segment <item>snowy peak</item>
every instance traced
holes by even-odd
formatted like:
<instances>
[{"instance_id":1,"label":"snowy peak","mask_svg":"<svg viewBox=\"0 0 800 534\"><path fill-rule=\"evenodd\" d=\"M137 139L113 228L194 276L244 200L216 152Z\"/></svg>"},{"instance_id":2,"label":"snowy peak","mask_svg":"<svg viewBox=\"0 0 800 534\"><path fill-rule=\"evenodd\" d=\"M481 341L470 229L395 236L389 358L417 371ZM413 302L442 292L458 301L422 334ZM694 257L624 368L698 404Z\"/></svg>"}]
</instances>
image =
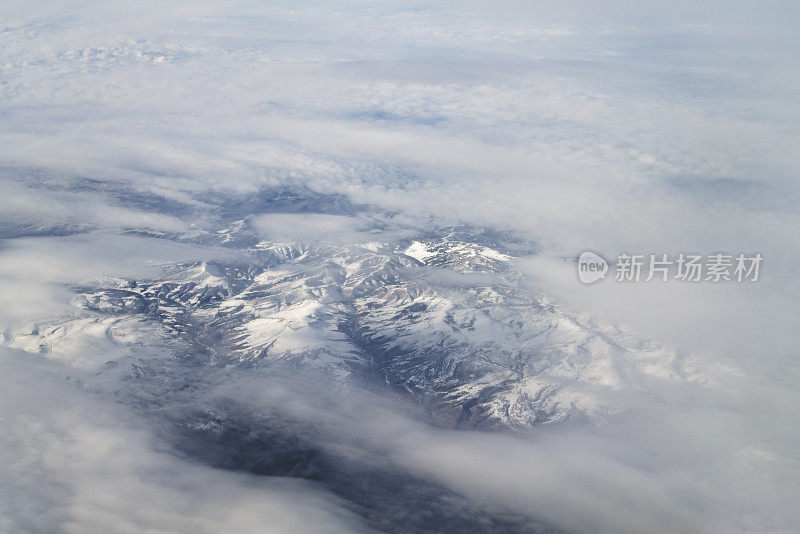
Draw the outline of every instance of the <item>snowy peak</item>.
<instances>
[{"instance_id":1,"label":"snowy peak","mask_svg":"<svg viewBox=\"0 0 800 534\"><path fill-rule=\"evenodd\" d=\"M171 265L160 280L122 280L113 287L83 288L82 317L52 325L50 334L17 333L6 336L6 344L72 361L81 343L112 343L126 359L151 352L131 348L136 344L210 365L298 367L346 382L378 383L425 406L435 421L445 426L523 427L575 418L600 418L617 410L612 392L645 376L686 379L675 353L658 346L647 346L607 325L601 326L541 301L512 267L511 256L485 242L472 242L450 235L368 246L336 246L262 242L250 250L251 260L240 262L203 262Z\"/></svg>"}]
</instances>

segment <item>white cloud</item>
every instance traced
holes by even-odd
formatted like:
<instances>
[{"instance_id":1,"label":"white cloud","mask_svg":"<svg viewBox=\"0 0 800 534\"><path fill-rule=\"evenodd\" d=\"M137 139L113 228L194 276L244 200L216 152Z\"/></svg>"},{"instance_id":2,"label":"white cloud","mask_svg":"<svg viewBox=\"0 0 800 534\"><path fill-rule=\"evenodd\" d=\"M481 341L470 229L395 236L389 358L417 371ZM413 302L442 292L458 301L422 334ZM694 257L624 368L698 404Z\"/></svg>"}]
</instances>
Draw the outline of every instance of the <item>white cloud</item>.
<instances>
[{"instance_id":1,"label":"white cloud","mask_svg":"<svg viewBox=\"0 0 800 534\"><path fill-rule=\"evenodd\" d=\"M369 531L362 522L342 505L342 501L310 483L288 479L261 477L217 470L188 461L160 446L145 422L123 406L108 403L100 396L80 389L74 369L68 371L56 365L43 363L2 348L0 354L0 425L0 472L4 481L0 494L0 529L11 532L61 531L70 532L98 531L120 533L149 532L307 532L324 533ZM72 375L72 381L64 381L66 371Z\"/></svg>"},{"instance_id":2,"label":"white cloud","mask_svg":"<svg viewBox=\"0 0 800 534\"><path fill-rule=\"evenodd\" d=\"M351 244L360 240L368 240L370 235L366 232L359 232L356 228L358 221L355 217L309 213L273 213L255 216L250 222L266 240L279 242L284 240L305 242L312 241L324 241Z\"/></svg>"},{"instance_id":3,"label":"white cloud","mask_svg":"<svg viewBox=\"0 0 800 534\"><path fill-rule=\"evenodd\" d=\"M637 531L651 526L710 531L789 529L796 516L789 504L796 495L798 442L791 410L800 400L791 381L798 376L796 319L800 314L797 128L796 2L630 2L607 3L449 2L427 6L404 2L315 3L300 8L289 2L9 4L0 8L3 42L0 58L0 164L0 228L5 236L61 230L95 233L69 237L9 239L0 250L0 327L66 312L69 295L63 286L110 276L155 276L163 263L228 256L216 250L112 234L130 230L179 232L209 223L218 197L250 195L267 186L305 186L397 212L396 219L417 227L463 221L513 230L539 243L540 255L520 263L528 276L565 304L601 315L686 350L707 373L720 369L720 383L701 387L649 384L653 395L629 393L630 421L562 434L545 430L538 446L487 436L428 433L415 427L394 451L396 461L474 496L537 512L569 528L588 531L593 520L611 532L625 529L609 510L622 510ZM4 436L3 460L30 513L5 515L10 529L59 526L107 529L121 517L120 531L170 526L213 531L230 521L245 531L286 508L285 530L315 507L340 518L329 498L300 487L302 507L293 509L294 490L187 465L152 450L139 421L131 431L99 414L87 422L80 416L95 404L66 387L37 391L41 375L7 353L0 362L22 366L1 397L14 432ZM603 253L760 252L765 256L762 280L754 286L578 285L571 268L556 259L589 248ZM365 240L360 219L340 215L254 214L253 224L266 238L327 240L341 243ZM192 221L131 198L133 192L195 208ZM11 462L24 449L31 453L19 464L43 477L28 483ZM125 506L133 488L145 498L137 511ZM503 450L503 462L483 450ZM36 394L26 408L26 386Z\"/></svg>"}]
</instances>

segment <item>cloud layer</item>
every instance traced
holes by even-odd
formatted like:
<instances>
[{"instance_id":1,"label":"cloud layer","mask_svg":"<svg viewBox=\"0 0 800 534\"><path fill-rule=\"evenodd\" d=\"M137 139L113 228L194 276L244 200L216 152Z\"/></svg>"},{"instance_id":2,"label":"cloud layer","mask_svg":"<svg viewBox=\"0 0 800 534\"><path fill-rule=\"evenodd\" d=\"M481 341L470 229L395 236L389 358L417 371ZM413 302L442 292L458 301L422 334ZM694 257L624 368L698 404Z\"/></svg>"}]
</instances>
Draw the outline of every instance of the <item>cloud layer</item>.
<instances>
[{"instance_id":1,"label":"cloud layer","mask_svg":"<svg viewBox=\"0 0 800 534\"><path fill-rule=\"evenodd\" d=\"M380 452L379 469L407 472L485 506L534 517L571 531L788 531L796 524L800 453L795 408L800 403L797 322L800 315L798 181L797 25L800 13L793 2L617 2L585 2L444 2L431 5L408 1L294 4L290 2L38 3L0 7L0 328L5 333L73 312L71 287L113 277L149 278L171 263L237 257L235 248L194 245L245 215L259 239L367 243L371 224L401 236L459 222L505 230L536 244L536 255L516 261L529 283L558 303L632 327L639 335L674 345L710 381L704 384L632 383L619 392L626 414L603 425L543 430L530 436L471 435L428 428L380 401L361 421L350 412L358 397L322 408L291 387L265 399L250 378L198 392L193 403L232 398L245 405L298 410L294 418L328 428L319 440L363 458ZM0 469L9 483L0 493L0 531L265 531L341 531L367 528L350 504L315 485L213 469L173 453L137 409L120 406L109 384L81 388L63 380L91 382L94 370L79 363L103 364L106 349L85 345L82 357L58 362L4 348L0 356ZM757 285L578 285L572 266L562 260L588 248L603 253L760 252L766 260ZM336 210L310 205L311 214L263 213L264 193L297 189L336 199ZM349 433L364 439L357 447L344 436Z\"/></svg>"}]
</instances>

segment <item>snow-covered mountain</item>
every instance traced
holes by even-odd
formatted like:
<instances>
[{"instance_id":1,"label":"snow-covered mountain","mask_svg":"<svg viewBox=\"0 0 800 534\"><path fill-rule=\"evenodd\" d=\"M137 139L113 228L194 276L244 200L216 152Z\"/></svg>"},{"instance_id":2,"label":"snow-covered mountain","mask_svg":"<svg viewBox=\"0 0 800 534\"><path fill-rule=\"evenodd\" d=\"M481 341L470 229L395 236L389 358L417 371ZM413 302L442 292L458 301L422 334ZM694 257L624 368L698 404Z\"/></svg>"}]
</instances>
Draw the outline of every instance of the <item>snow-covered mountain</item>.
<instances>
[{"instance_id":1,"label":"snow-covered mountain","mask_svg":"<svg viewBox=\"0 0 800 534\"><path fill-rule=\"evenodd\" d=\"M212 235L221 244L241 243L237 260L167 264L164 277L146 280L108 278L95 285L75 287L74 313L4 333L4 344L97 369L101 375L128 376L150 358L179 357L208 367L298 368L312 374L334 378L341 387L379 388L424 407L432 421L443 427L525 428L577 418L600 419L621 409L614 401L615 390L630 387L647 375L693 380L675 351L644 342L603 322L563 309L535 288L515 269L514 252L525 247L482 229L446 228L409 237L381 239L381 235L352 246L324 242L253 240L251 226L242 221ZM103 361L82 362L83 354L103 354ZM103 350L83 350L88 344Z\"/></svg>"},{"instance_id":2,"label":"snow-covered mountain","mask_svg":"<svg viewBox=\"0 0 800 534\"><path fill-rule=\"evenodd\" d=\"M69 384L93 398L120 403L146 418L161 448L190 461L235 472L306 479L320 483L372 527L389 532L560 532L560 519L539 511L527 513L527 504L492 503L481 496L402 457L424 443L435 443L429 431L479 436L490 430L502 441L508 436L536 438L544 425L557 431L617 421L631 410L631 394L646 399L652 384L702 382L707 379L688 357L556 302L521 269L520 260L537 253L537 245L516 235L479 227L408 223L378 209L307 191L267 190L249 198L216 198L212 214L188 232L99 237L89 250L114 246L115 239L129 239L140 258L90 269L69 277L70 305L66 310L3 329L3 346L60 362ZM108 252L123 259L127 247ZM78 247L86 234L67 239ZM53 246L45 237L36 247ZM484 450L481 461L497 456Z\"/></svg>"}]
</instances>

